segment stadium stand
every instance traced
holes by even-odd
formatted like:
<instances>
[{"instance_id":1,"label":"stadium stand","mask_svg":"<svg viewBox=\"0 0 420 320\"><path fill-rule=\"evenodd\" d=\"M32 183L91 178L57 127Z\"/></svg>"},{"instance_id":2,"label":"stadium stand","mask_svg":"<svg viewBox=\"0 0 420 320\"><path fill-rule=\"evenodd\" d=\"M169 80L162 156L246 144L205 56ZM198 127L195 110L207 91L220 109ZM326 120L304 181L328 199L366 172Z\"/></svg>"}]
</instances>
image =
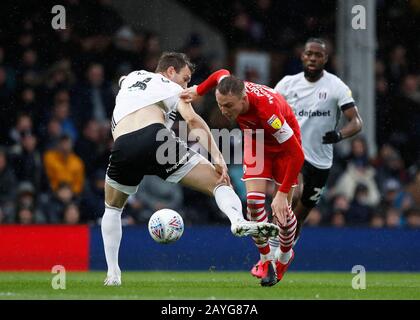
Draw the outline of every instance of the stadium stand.
<instances>
[{"instance_id":1,"label":"stadium stand","mask_svg":"<svg viewBox=\"0 0 420 320\"><path fill-rule=\"evenodd\" d=\"M112 142L109 123L120 76L137 69L154 70L161 51L159 37L166 36L146 29L136 30L125 24L123 17L106 1L63 1L67 9L67 29L54 31L41 15L50 11L53 1L29 1L3 4L15 15L1 15L0 27L0 224L34 224L41 223L78 224L98 224L103 213L103 179ZM399 21L419 14L418 2L396 1L378 1L378 45L376 65L376 127L378 154L370 159L362 135L354 139L350 150L336 148L335 162L326 191L319 206L310 216L309 225L341 227L346 225L398 228L420 228L420 78L418 60L420 48L414 32L405 32L400 28L417 28ZM336 74L336 56L334 50L335 7L328 2L293 1L285 8L277 1L255 1L252 5L245 1L211 1L211 6L224 13L214 18L206 15L206 3L181 0L177 1L206 21L210 20L223 31L229 51L228 60L216 63L200 49L205 40L197 33L191 34L190 40L172 49L185 51L198 67L191 83L197 83L221 64L231 68L236 50L260 48L270 53L273 62L270 71L270 86L286 75L301 71L299 57L304 41L312 35L327 38L331 57L326 69ZM227 222L206 197L180 187L166 205L182 212L188 225ZM163 204L158 201L147 203L139 196L130 200L124 215L124 224L144 224L151 212ZM195 107L211 127L219 128L228 125L219 113L211 97L199 102ZM57 152L70 153L73 160L72 169L60 169ZM144 188L158 188L159 182L146 180ZM77 181L58 174L77 172ZM237 167L231 166L232 181L237 183ZM411 19L419 27L420 19Z\"/></svg>"}]
</instances>

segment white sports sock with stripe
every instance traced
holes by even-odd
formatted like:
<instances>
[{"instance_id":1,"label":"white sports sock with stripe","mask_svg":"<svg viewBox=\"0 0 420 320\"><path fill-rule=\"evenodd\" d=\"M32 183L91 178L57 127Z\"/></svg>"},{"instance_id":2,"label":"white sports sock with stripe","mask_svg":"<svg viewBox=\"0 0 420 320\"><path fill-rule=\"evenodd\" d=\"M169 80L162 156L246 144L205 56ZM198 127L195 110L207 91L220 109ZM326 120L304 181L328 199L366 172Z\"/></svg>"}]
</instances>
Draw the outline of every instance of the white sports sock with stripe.
<instances>
[{"instance_id":1,"label":"white sports sock with stripe","mask_svg":"<svg viewBox=\"0 0 420 320\"><path fill-rule=\"evenodd\" d=\"M213 193L217 204L219 208L229 219L232 225L234 224L241 223L246 221L243 216L242 205L241 201L235 192L231 187L224 185L220 185L214 189Z\"/></svg>"},{"instance_id":2,"label":"white sports sock with stripe","mask_svg":"<svg viewBox=\"0 0 420 320\"><path fill-rule=\"evenodd\" d=\"M102 219L101 224L101 229L104 245L105 255L108 268L107 276L111 276L116 275L120 275L121 273L118 263L118 256L120 244L122 236L122 232L121 215L123 210L105 205L105 212Z\"/></svg>"}]
</instances>

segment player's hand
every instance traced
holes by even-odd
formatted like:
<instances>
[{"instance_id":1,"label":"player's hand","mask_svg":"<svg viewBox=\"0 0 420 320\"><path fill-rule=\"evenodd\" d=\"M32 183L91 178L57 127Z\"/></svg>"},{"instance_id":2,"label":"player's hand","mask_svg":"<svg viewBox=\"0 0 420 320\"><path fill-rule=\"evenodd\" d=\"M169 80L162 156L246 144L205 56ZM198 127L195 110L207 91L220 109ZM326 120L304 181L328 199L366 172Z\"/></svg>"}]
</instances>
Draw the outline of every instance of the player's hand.
<instances>
[{"instance_id":1,"label":"player's hand","mask_svg":"<svg viewBox=\"0 0 420 320\"><path fill-rule=\"evenodd\" d=\"M181 96L179 97L188 103L190 103L196 100L199 95L197 93L197 85L195 85L193 86L183 90L180 95Z\"/></svg>"},{"instance_id":2,"label":"player's hand","mask_svg":"<svg viewBox=\"0 0 420 320\"><path fill-rule=\"evenodd\" d=\"M230 178L228 173L228 169L223 157L221 157L221 156L214 160L214 164L216 172L220 175L220 177L216 184L219 184L225 183L230 186L231 186L231 183Z\"/></svg>"},{"instance_id":3,"label":"player's hand","mask_svg":"<svg viewBox=\"0 0 420 320\"><path fill-rule=\"evenodd\" d=\"M328 131L330 132L326 132L324 136L321 138L323 139L322 142L324 144L331 144L336 143L342 140L342 136L341 132L333 131Z\"/></svg>"},{"instance_id":4,"label":"player's hand","mask_svg":"<svg viewBox=\"0 0 420 320\"><path fill-rule=\"evenodd\" d=\"M289 206L286 193L278 192L277 192L275 197L272 202L271 206L273 215L276 219L279 225L282 226L286 226L287 222L287 218L289 213Z\"/></svg>"}]
</instances>

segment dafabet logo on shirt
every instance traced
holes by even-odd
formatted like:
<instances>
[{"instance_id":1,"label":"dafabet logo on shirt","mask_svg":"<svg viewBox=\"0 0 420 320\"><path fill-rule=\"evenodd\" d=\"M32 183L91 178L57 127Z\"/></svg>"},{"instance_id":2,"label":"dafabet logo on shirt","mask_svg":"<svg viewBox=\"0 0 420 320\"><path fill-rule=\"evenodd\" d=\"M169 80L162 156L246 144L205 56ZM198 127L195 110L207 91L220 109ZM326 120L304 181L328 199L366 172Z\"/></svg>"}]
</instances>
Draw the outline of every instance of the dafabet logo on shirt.
<instances>
[{"instance_id":1,"label":"dafabet logo on shirt","mask_svg":"<svg viewBox=\"0 0 420 320\"><path fill-rule=\"evenodd\" d=\"M280 119L276 115L272 115L267 122L270 126L277 130L278 130L282 127L282 123Z\"/></svg>"}]
</instances>

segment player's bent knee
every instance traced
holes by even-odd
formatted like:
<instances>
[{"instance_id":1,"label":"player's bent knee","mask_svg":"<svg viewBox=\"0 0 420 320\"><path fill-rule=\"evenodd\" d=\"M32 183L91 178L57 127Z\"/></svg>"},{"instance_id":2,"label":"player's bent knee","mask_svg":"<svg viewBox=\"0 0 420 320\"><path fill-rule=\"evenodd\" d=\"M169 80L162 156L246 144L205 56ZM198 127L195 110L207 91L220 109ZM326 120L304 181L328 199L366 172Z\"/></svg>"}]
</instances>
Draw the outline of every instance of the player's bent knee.
<instances>
[{"instance_id":1,"label":"player's bent knee","mask_svg":"<svg viewBox=\"0 0 420 320\"><path fill-rule=\"evenodd\" d=\"M114 208L123 209L128 198L128 195L114 188L106 183L105 186L105 205L109 207Z\"/></svg>"},{"instance_id":2,"label":"player's bent knee","mask_svg":"<svg viewBox=\"0 0 420 320\"><path fill-rule=\"evenodd\" d=\"M218 186L222 185L226 185L226 183L220 182L220 177L217 173L214 166L207 160L203 159L185 178L182 182L210 196L213 196L215 190Z\"/></svg>"}]
</instances>

